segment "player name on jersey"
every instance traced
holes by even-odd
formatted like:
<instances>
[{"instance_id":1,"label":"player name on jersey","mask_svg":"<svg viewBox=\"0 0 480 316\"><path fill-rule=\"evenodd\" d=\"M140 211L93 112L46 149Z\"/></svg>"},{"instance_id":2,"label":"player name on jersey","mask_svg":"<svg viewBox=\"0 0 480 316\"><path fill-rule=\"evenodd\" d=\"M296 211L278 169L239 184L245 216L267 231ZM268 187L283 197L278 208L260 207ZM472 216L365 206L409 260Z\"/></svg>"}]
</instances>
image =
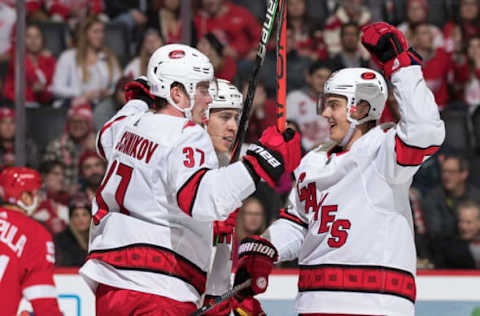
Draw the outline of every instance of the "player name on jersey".
<instances>
[{"instance_id":1,"label":"player name on jersey","mask_svg":"<svg viewBox=\"0 0 480 316\"><path fill-rule=\"evenodd\" d=\"M17 234L18 230L18 227L10 223L4 219L0 219L0 241L9 247L17 256L17 257L21 257L22 253L27 241L27 237L23 234Z\"/></svg>"},{"instance_id":2,"label":"player name on jersey","mask_svg":"<svg viewBox=\"0 0 480 316\"><path fill-rule=\"evenodd\" d=\"M139 160L143 160L145 157L145 163L149 163L153 153L157 150L158 144L144 137L135 134L131 132L125 131L122 136L119 142L116 144L115 149L123 153Z\"/></svg>"}]
</instances>

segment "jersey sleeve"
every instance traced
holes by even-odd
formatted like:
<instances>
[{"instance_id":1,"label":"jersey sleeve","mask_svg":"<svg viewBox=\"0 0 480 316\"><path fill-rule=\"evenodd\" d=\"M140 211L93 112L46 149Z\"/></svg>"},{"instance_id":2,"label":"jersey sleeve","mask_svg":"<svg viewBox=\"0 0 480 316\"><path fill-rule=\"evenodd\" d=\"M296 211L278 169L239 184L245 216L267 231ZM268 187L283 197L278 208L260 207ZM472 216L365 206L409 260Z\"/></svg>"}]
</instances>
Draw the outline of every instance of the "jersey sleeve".
<instances>
[{"instance_id":1,"label":"jersey sleeve","mask_svg":"<svg viewBox=\"0 0 480 316\"><path fill-rule=\"evenodd\" d=\"M97 152L103 159L107 160L112 150L117 135L121 130L120 126L128 121L127 118L131 118L132 116L137 114L142 113L148 110L148 105L143 101L134 99L126 103L102 128L97 134L96 142L96 146Z\"/></svg>"},{"instance_id":2,"label":"jersey sleeve","mask_svg":"<svg viewBox=\"0 0 480 316\"><path fill-rule=\"evenodd\" d=\"M173 148L168 157L168 183L173 186L179 208L188 215L198 220L204 221L223 220L234 210L241 206L241 201L254 192L255 184L243 163L238 162L222 168L218 168L218 160L209 136L199 125L184 128L184 132L180 140Z\"/></svg>"},{"instance_id":3,"label":"jersey sleeve","mask_svg":"<svg viewBox=\"0 0 480 316\"><path fill-rule=\"evenodd\" d=\"M278 252L279 257L278 262L292 260L298 257L298 253L303 243L306 234L308 230L308 219L296 209L297 201L296 190L293 189L290 194L288 204L286 208L280 211L280 218L273 223L264 233L263 236L268 239L274 245Z\"/></svg>"},{"instance_id":4,"label":"jersey sleeve","mask_svg":"<svg viewBox=\"0 0 480 316\"><path fill-rule=\"evenodd\" d=\"M32 304L34 312L36 316L58 315L62 315L59 309L57 301L57 295L53 278L55 257L54 244L49 233L43 229L37 234L35 243L28 249L28 253L24 259L25 260L26 272L21 285L23 296Z\"/></svg>"},{"instance_id":5,"label":"jersey sleeve","mask_svg":"<svg viewBox=\"0 0 480 316\"><path fill-rule=\"evenodd\" d=\"M231 244L222 243L215 246L216 248L215 257L214 255L211 273L207 276L206 290L205 294L215 296L219 296L231 289L232 262L231 259Z\"/></svg>"},{"instance_id":6,"label":"jersey sleeve","mask_svg":"<svg viewBox=\"0 0 480 316\"><path fill-rule=\"evenodd\" d=\"M422 162L435 153L443 142L445 135L444 123L440 118L438 107L431 92L426 85L420 66L411 66L400 69L392 75L392 81L394 88L394 95L399 105L400 120L396 127L388 131L375 162L378 171L391 183L401 183L410 181Z\"/></svg>"}]
</instances>

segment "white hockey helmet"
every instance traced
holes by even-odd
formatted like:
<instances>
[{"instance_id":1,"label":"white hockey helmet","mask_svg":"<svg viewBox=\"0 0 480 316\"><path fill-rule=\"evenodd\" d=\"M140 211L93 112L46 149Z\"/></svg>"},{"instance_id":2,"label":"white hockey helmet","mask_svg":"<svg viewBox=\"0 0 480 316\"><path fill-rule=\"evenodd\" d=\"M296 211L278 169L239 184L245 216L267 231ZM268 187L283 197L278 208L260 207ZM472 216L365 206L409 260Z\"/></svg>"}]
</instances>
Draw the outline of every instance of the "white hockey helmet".
<instances>
[{"instance_id":1,"label":"white hockey helmet","mask_svg":"<svg viewBox=\"0 0 480 316\"><path fill-rule=\"evenodd\" d=\"M202 53L196 49L186 45L180 44L169 44L158 48L152 55L148 63L147 70L147 75L150 86L150 91L152 95L166 99L168 103L184 113L187 118L191 120L191 114L194 104L194 99L196 87L199 82L210 81L213 79L213 67L208 58ZM190 98L190 107L183 109L176 105L171 98L170 92L171 86L174 82L181 83L184 87Z\"/></svg>"},{"instance_id":2,"label":"white hockey helmet","mask_svg":"<svg viewBox=\"0 0 480 316\"><path fill-rule=\"evenodd\" d=\"M347 119L356 125L372 120L376 120L380 118L384 108L388 95L387 85L382 75L374 70L366 68L345 68L333 73L325 83L324 88L324 93L327 97L330 94L340 95L346 97L347 101ZM362 101L369 102L370 108L367 116L357 121L351 117L351 113L355 111L357 106Z\"/></svg>"},{"instance_id":3,"label":"white hockey helmet","mask_svg":"<svg viewBox=\"0 0 480 316\"><path fill-rule=\"evenodd\" d=\"M226 80L222 79L216 79L210 83L209 92L212 97L213 101L209 105L208 109L205 113L206 119L208 121L211 108L212 109L238 109L241 113L243 106L243 96L237 88L233 84Z\"/></svg>"}]
</instances>

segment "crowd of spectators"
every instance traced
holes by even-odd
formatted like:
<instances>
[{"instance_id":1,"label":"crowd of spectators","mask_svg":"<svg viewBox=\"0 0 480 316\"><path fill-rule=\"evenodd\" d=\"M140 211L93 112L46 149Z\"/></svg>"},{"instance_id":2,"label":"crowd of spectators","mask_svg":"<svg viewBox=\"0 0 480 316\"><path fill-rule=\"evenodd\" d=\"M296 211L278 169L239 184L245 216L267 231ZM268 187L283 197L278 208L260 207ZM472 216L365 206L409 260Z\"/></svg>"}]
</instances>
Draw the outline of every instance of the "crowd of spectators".
<instances>
[{"instance_id":1,"label":"crowd of spectators","mask_svg":"<svg viewBox=\"0 0 480 316\"><path fill-rule=\"evenodd\" d=\"M156 49L164 44L182 42L186 33L191 44L207 55L213 64L216 77L232 81L246 94L266 8L262 0L192 0L191 21L183 25L181 0L87 0L26 0L27 24L25 31L25 97L27 112L27 127L42 116L42 130L27 129L26 153L27 165L40 171L43 179L42 200L33 217L43 223L55 237L58 265L80 265L86 254L90 216L90 204L105 172L106 164L95 152L95 134L112 115L125 103L124 86L128 81L145 74L149 58ZM409 42L423 58L423 70L426 83L432 91L447 128L447 138L440 151L423 165L415 178L410 193L420 268L480 268L480 168L480 11L480 0L288 0L287 5L287 118L290 125L301 133L304 153L328 140L328 123L316 113L316 104L323 91L323 83L333 71L347 67L374 67L359 41L362 26L370 22L381 20L394 24L405 34ZM16 19L15 0L0 0L0 167L12 166L15 161L15 25ZM252 233L260 234L279 213L292 186L291 175L285 175L275 190L262 189L244 203L237 219L236 240ZM247 143L256 140L265 128L275 123L276 56L275 45L271 41L256 90L247 138ZM380 122L396 122L399 118L398 106L391 91ZM55 120L41 113L55 113ZM51 131L58 131L54 138Z\"/></svg>"}]
</instances>

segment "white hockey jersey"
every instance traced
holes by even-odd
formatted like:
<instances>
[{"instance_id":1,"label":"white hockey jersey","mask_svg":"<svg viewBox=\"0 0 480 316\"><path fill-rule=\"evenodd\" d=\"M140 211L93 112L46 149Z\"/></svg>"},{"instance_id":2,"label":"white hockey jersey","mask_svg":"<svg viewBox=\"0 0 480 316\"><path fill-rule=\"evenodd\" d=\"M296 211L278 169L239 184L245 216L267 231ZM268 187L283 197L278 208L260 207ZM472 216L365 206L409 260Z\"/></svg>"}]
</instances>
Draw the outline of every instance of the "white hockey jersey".
<instances>
[{"instance_id":1,"label":"white hockey jersey","mask_svg":"<svg viewBox=\"0 0 480 316\"><path fill-rule=\"evenodd\" d=\"M416 259L411 211L408 198L408 190L414 175L423 161L437 150L443 141L445 133L433 96L426 86L419 65L400 69L392 75L392 79L401 114L401 121L395 126L377 126L355 142L349 151L341 152L334 146L321 146L304 157L299 167L295 172L297 183L290 196L290 206L265 234L279 251L279 261L298 258L300 272L298 285L299 291L296 301L297 313L327 313L402 316L414 315Z\"/></svg>"},{"instance_id":2,"label":"white hockey jersey","mask_svg":"<svg viewBox=\"0 0 480 316\"><path fill-rule=\"evenodd\" d=\"M296 90L291 92L287 95L286 102L287 106L286 111L286 116L288 120L294 121L299 125L302 135L302 146L308 151L317 146L325 143L329 141L329 125L327 120L323 117L317 114L317 101L308 95L307 91L303 90Z\"/></svg>"},{"instance_id":3,"label":"white hockey jersey","mask_svg":"<svg viewBox=\"0 0 480 316\"><path fill-rule=\"evenodd\" d=\"M205 291L206 275L210 260L212 245L212 220L223 220L240 205L242 200L255 191L255 184L243 164L239 162L217 170L218 161L209 137L203 128L185 119L151 112L141 100L131 100L102 128L97 137L97 150L108 162L108 169L94 201L92 209L93 219L90 232L89 253L87 260L80 272L94 289L97 283L164 296L180 301L198 302L201 294Z\"/></svg>"}]
</instances>

